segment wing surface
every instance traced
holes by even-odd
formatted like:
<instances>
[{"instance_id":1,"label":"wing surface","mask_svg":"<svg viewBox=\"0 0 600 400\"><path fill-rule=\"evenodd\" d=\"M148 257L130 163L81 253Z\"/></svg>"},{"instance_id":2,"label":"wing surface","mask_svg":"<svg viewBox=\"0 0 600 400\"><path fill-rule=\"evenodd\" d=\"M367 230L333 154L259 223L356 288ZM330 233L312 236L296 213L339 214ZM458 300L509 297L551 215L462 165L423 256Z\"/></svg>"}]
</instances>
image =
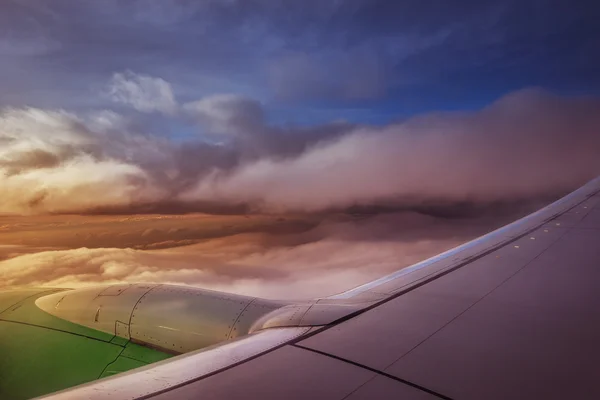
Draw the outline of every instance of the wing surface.
<instances>
[{"instance_id":1,"label":"wing surface","mask_svg":"<svg viewBox=\"0 0 600 400\"><path fill-rule=\"evenodd\" d=\"M600 398L600 344L600 179L596 179L573 193L535 213L467 244L368 284L305 306L293 306L285 313L268 318L249 335L219 346L180 356L120 375L49 396L53 399L249 399L414 399L593 399Z\"/></svg>"}]
</instances>

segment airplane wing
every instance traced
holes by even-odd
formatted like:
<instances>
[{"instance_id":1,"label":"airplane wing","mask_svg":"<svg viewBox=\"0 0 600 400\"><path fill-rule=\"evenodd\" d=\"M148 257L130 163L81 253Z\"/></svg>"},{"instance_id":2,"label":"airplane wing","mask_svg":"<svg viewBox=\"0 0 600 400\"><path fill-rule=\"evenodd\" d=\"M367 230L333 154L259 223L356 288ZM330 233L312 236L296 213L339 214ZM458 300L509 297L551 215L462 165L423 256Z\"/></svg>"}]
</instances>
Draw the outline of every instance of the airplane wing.
<instances>
[{"instance_id":1,"label":"airplane wing","mask_svg":"<svg viewBox=\"0 0 600 400\"><path fill-rule=\"evenodd\" d=\"M49 395L45 399L291 399L531 399L600 398L600 223L600 177L571 194L533 214L464 245L375 281L334 296L300 304L258 304L262 309L254 313L242 336L233 336L230 323L224 334L229 340ZM241 300L232 323L236 325L255 300ZM136 329L134 316L124 323L132 335ZM143 334L158 340L152 330L141 330L138 336ZM47 306L46 312L59 312Z\"/></svg>"}]
</instances>

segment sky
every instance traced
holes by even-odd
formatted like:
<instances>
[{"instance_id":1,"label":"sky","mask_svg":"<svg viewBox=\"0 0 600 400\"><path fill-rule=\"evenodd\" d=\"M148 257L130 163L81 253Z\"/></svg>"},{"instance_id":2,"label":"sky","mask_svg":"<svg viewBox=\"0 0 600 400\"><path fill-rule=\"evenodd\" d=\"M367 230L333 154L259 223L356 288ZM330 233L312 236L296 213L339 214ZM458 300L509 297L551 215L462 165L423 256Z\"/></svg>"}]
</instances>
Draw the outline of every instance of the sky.
<instances>
[{"instance_id":1,"label":"sky","mask_svg":"<svg viewBox=\"0 0 600 400\"><path fill-rule=\"evenodd\" d=\"M449 1L322 0L290 1L244 0L162 1L0 0L0 240L0 285L74 285L129 281L153 281L188 284L269 296L315 296L365 282L476 237L569 192L600 173L600 5L589 0Z\"/></svg>"},{"instance_id":2,"label":"sky","mask_svg":"<svg viewBox=\"0 0 600 400\"><path fill-rule=\"evenodd\" d=\"M168 109L171 94L184 103L217 94L237 94L263 103L268 121L303 125L341 120L381 124L432 110L480 109L510 91L538 85L561 94L599 94L600 34L597 24L600 8L594 0L537 0L475 1L413 0L398 2L383 0L309 0L305 1L235 0L170 1L150 0L108 0L100 2L67 0L2 0L0 7L0 80L2 105L79 109L115 107L110 96L100 96L114 75L128 72L162 79L170 85L170 93L163 92L162 110Z\"/></svg>"}]
</instances>

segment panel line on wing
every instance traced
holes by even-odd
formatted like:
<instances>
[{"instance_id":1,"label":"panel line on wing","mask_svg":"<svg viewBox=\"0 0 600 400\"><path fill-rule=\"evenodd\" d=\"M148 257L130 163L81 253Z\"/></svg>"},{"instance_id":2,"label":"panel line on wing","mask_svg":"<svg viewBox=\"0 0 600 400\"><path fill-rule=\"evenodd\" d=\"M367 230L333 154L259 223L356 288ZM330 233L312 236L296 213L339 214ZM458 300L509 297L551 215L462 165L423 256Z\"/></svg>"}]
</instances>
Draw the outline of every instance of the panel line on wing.
<instances>
[{"instance_id":1,"label":"panel line on wing","mask_svg":"<svg viewBox=\"0 0 600 400\"><path fill-rule=\"evenodd\" d=\"M452 400L452 398L432 390L409 381L368 366L351 360L318 350L300 345L296 343L292 343L291 346L316 353L321 355L335 359L342 362L348 363L361 368L366 369L379 375L385 376L387 378L400 382L404 384L425 392L441 399L448 400Z\"/></svg>"},{"instance_id":2,"label":"panel line on wing","mask_svg":"<svg viewBox=\"0 0 600 400\"><path fill-rule=\"evenodd\" d=\"M452 323L486 298L499 288L526 268L532 263L545 253L557 242L572 230L572 228L565 231L546 248L510 275L503 280L482 296L471 304L466 308L433 332L424 338L403 354L384 368L386 369L397 362L402 358L406 356L416 349L432 337Z\"/></svg>"}]
</instances>

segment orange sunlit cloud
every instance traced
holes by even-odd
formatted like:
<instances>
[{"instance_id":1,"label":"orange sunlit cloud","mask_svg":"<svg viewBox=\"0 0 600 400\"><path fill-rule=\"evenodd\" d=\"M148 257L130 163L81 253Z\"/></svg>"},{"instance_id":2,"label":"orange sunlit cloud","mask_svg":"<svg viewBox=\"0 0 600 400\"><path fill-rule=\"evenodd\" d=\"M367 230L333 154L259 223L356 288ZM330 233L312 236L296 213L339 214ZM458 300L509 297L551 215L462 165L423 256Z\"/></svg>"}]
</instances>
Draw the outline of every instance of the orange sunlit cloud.
<instances>
[{"instance_id":1,"label":"orange sunlit cloud","mask_svg":"<svg viewBox=\"0 0 600 400\"><path fill-rule=\"evenodd\" d=\"M0 284L21 286L34 285L69 287L121 282L155 282L184 284L273 298L304 298L329 295L370 280L448 249L484 232L509 219L478 218L457 222L410 212L381 215L361 216L331 215L322 220L307 216L251 216L209 216L205 215L120 217L84 216L13 217L0 233L1 240L12 243L0 249Z\"/></svg>"}]
</instances>

